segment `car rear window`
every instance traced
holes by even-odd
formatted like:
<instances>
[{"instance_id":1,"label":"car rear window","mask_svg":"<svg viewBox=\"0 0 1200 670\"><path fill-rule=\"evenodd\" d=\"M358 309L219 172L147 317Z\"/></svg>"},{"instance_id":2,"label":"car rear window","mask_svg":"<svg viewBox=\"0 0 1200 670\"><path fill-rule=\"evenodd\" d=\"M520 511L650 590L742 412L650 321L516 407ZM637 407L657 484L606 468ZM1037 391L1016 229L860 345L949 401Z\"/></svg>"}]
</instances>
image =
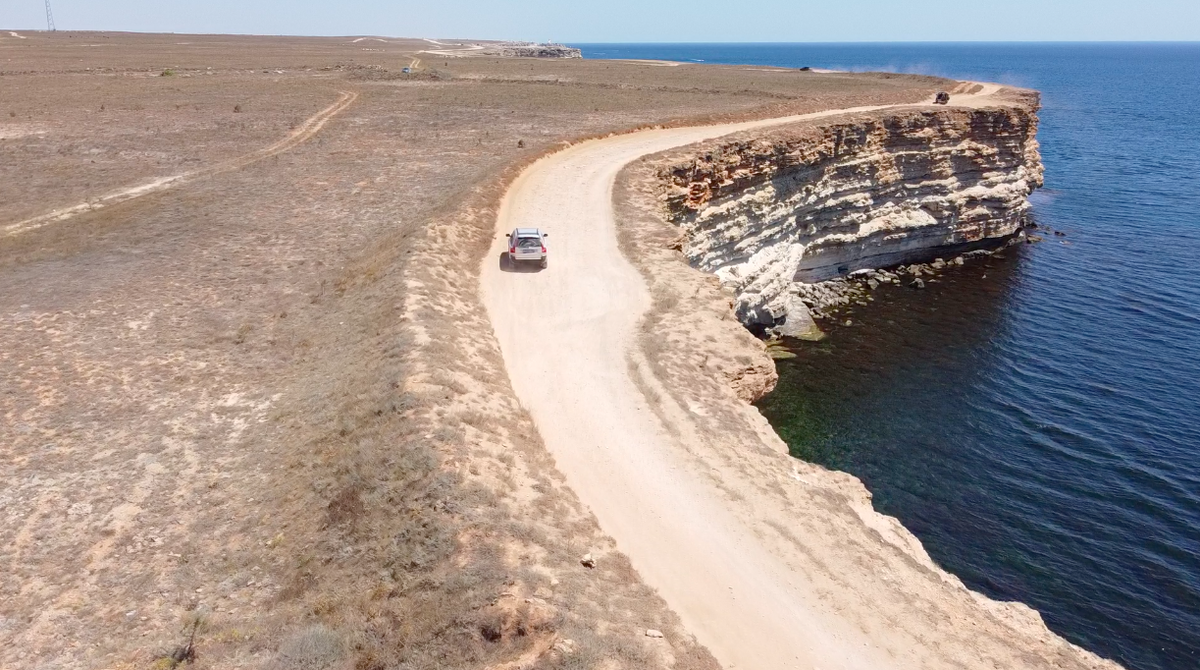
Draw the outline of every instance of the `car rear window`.
<instances>
[{"instance_id":1,"label":"car rear window","mask_svg":"<svg viewBox=\"0 0 1200 670\"><path fill-rule=\"evenodd\" d=\"M522 249L528 249L542 246L540 240L536 238L520 238L518 241L518 247Z\"/></svg>"}]
</instances>

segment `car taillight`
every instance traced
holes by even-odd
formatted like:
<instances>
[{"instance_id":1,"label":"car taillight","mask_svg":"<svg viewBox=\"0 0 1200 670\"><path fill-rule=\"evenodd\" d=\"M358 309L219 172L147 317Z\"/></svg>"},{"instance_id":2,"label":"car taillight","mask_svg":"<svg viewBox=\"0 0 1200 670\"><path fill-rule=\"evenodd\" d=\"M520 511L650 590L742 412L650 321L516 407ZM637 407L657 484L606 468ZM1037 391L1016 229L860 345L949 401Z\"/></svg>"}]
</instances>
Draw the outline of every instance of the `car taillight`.
<instances>
[{"instance_id":1,"label":"car taillight","mask_svg":"<svg viewBox=\"0 0 1200 670\"><path fill-rule=\"evenodd\" d=\"M516 247L514 246L510 246L509 252L512 254L515 254L516 252Z\"/></svg>"},{"instance_id":2,"label":"car taillight","mask_svg":"<svg viewBox=\"0 0 1200 670\"><path fill-rule=\"evenodd\" d=\"M547 250L544 244L541 247L541 253L545 254Z\"/></svg>"}]
</instances>

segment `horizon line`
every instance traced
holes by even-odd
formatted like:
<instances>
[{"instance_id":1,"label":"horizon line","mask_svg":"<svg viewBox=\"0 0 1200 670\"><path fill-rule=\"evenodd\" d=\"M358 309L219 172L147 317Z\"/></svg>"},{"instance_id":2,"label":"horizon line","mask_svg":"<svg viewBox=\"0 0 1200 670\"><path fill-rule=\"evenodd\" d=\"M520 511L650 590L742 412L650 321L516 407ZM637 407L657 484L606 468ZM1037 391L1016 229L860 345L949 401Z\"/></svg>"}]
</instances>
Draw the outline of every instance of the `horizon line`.
<instances>
[{"instance_id":1,"label":"horizon line","mask_svg":"<svg viewBox=\"0 0 1200 670\"><path fill-rule=\"evenodd\" d=\"M670 40L614 41L555 40L555 43L566 45L578 44L587 45L793 45L798 44L821 45L870 44L1159 44L1200 45L1200 40L1143 39L1101 40L1075 39L1044 40L1024 39L936 40L905 39L890 40L851 40L829 41L802 40L796 41L762 40ZM251 37L336 38L376 37L380 38L421 40L434 39L452 39L497 42L511 41L545 43L527 39L486 37L443 37L433 38L413 36L372 34L363 33L333 34L267 33L110 30L84 29L60 29L53 31L42 28L6 28L0 27L0 31L21 31L33 33L106 33L136 35L177 35Z\"/></svg>"}]
</instances>

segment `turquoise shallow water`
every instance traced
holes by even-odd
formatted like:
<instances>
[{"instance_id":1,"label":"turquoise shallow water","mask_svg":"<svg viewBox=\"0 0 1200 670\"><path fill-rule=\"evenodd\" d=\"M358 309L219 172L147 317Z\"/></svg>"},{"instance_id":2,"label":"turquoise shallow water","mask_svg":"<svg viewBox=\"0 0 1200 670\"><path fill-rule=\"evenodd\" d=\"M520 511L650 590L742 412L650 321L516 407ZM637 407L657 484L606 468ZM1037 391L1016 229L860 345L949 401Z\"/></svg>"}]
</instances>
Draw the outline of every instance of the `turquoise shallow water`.
<instances>
[{"instance_id":1,"label":"turquoise shallow water","mask_svg":"<svg viewBox=\"0 0 1200 670\"><path fill-rule=\"evenodd\" d=\"M854 326L834 328L822 344L794 343L798 359L780 362L780 387L759 405L797 456L856 474L874 491L876 508L896 516L923 541L933 558L974 588L997 598L1023 601L1039 610L1051 628L1077 643L1137 670L1200 668L1200 44L864 44L860 45L581 45L586 57L646 58L921 73L1004 82L1042 90L1041 134L1048 187L1034 196L1036 221L1067 234L955 272L923 291L882 288L875 303L850 314Z\"/></svg>"}]
</instances>

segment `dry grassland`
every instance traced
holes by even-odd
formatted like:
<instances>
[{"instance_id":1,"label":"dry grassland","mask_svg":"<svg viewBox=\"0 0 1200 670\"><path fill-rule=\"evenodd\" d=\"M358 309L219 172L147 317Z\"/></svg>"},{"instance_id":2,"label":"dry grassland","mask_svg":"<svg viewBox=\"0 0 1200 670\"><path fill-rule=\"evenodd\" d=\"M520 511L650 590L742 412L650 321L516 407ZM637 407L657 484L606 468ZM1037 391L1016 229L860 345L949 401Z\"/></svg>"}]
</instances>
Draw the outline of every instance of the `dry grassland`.
<instances>
[{"instance_id":1,"label":"dry grassland","mask_svg":"<svg viewBox=\"0 0 1200 670\"><path fill-rule=\"evenodd\" d=\"M639 578L563 482L510 388L477 291L477 269L489 243L498 199L519 168L565 141L646 125L921 99L938 83L923 78L777 73L717 67L429 57L426 42L65 33L9 38L0 33L0 228L152 180L221 166L278 142L348 91L358 97L309 140L268 157L0 240L0 668L167 668L183 658L201 668L713 668L715 663ZM597 557L595 570L578 564L586 551ZM418 77L398 73L418 57Z\"/></svg>"}]
</instances>

